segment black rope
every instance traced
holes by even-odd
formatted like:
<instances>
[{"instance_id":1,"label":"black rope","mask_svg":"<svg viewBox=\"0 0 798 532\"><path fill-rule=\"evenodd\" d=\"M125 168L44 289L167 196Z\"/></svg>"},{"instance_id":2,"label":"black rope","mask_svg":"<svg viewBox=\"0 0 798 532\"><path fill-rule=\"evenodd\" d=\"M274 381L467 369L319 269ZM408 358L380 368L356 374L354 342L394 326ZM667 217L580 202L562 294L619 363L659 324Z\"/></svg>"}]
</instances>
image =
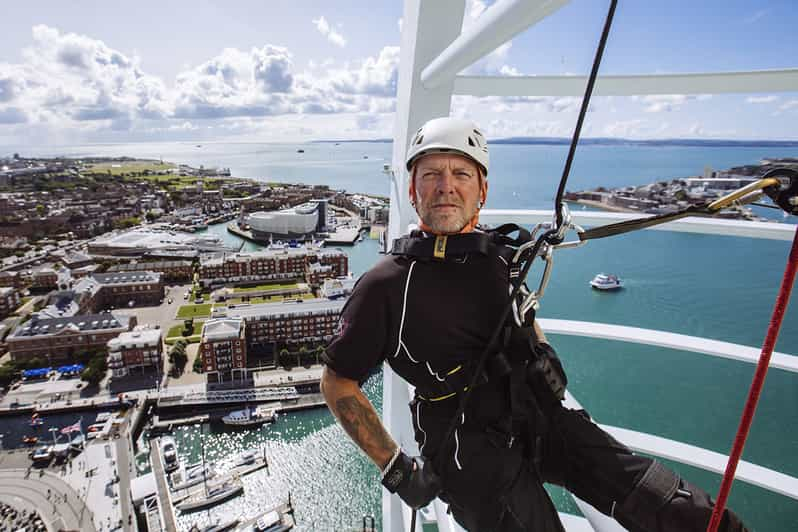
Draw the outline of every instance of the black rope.
<instances>
[{"instance_id":1,"label":"black rope","mask_svg":"<svg viewBox=\"0 0 798 532\"><path fill-rule=\"evenodd\" d=\"M563 198L567 182L586 113L589 105L595 82L612 22L617 4L617 0L611 0L609 10L605 22L600 40L596 52L575 128L559 185L555 201L555 208L556 224L559 229L563 223L562 210Z\"/></svg>"}]
</instances>

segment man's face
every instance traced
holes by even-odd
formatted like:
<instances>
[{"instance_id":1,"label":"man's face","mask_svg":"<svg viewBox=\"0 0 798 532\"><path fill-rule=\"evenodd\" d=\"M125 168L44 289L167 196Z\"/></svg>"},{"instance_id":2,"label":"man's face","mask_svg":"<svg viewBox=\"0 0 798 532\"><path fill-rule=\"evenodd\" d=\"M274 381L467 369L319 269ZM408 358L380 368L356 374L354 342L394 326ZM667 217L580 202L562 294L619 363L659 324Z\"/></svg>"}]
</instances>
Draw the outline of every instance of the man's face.
<instances>
[{"instance_id":1,"label":"man's face","mask_svg":"<svg viewBox=\"0 0 798 532\"><path fill-rule=\"evenodd\" d=\"M416 191L415 206L420 219L435 232L441 234L452 234L460 232L477 213L479 209L479 204L487 190L487 184L480 175L477 165L467 157L451 154L431 154L423 157L417 162L414 168L415 187Z\"/></svg>"}]
</instances>

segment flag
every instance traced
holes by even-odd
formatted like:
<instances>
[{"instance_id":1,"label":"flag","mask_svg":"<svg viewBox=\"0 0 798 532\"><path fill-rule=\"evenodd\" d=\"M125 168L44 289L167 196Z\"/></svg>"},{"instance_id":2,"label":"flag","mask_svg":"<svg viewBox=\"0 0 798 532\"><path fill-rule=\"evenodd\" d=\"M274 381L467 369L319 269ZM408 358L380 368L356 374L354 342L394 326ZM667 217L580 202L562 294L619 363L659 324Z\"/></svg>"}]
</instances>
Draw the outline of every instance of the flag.
<instances>
[{"instance_id":1,"label":"flag","mask_svg":"<svg viewBox=\"0 0 798 532\"><path fill-rule=\"evenodd\" d=\"M61 429L61 433L63 434L67 434L78 431L81 431L81 420L78 420L77 422Z\"/></svg>"}]
</instances>

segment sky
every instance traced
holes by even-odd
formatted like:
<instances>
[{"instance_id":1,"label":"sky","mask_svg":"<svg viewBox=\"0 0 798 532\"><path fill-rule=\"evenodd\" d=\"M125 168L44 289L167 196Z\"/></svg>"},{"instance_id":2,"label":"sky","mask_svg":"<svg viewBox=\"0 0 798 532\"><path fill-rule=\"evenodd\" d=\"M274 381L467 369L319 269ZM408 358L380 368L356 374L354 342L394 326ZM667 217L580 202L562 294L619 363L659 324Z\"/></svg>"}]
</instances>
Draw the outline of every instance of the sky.
<instances>
[{"instance_id":1,"label":"sky","mask_svg":"<svg viewBox=\"0 0 798 532\"><path fill-rule=\"evenodd\" d=\"M339 0L335 2L310 0L230 1L140 0L132 2L34 0L4 4L3 31L0 35L0 146L66 145L113 142L188 141L294 142L327 139L392 138L403 9L402 1ZM737 71L798 67L798 5L795 1L691 0L620 0L600 74L628 74ZM749 94L594 97L582 133L585 137L771 139L798 140L798 92ZM468 68L463 73L505 76L545 74L587 75L590 68L608 3L604 0L574 0ZM571 137L581 98L547 97L517 98L454 96L451 113L477 121L490 138L517 136ZM486 0L466 0L464 28L482 16L494 3Z\"/></svg>"}]
</instances>

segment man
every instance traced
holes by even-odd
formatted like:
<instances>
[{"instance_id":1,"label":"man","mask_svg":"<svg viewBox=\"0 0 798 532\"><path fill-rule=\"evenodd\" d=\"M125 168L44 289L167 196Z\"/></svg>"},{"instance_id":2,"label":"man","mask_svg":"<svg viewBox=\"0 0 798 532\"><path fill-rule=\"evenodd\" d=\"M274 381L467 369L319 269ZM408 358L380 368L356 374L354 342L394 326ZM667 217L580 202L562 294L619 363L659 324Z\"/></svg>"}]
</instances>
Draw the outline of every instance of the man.
<instances>
[{"instance_id":1,"label":"man","mask_svg":"<svg viewBox=\"0 0 798 532\"><path fill-rule=\"evenodd\" d=\"M713 507L708 494L682 479L656 461L636 455L592 423L586 412L566 409L561 404L566 379L555 353L530 316L521 325L497 323L508 301L512 252L501 238L476 230L479 212L487 197L489 156L485 138L471 122L450 118L437 118L426 123L416 134L408 150L407 167L411 174L409 192L423 232L395 241L392 253L360 279L342 313L338 334L326 350L321 388L329 407L352 439L382 471L382 484L414 508L423 507L437 496L449 504L454 518L470 531L563 531L556 511L543 486L544 481L561 485L633 531L705 531ZM404 454L387 432L359 386L376 366L386 360L395 372L417 388L410 406L415 434L422 457L411 458ZM499 353L492 354L459 419L452 420L481 355L497 325L505 328ZM739 519L727 509L720 530L745 530ZM452 437L446 438L449 423L455 423Z\"/></svg>"}]
</instances>

